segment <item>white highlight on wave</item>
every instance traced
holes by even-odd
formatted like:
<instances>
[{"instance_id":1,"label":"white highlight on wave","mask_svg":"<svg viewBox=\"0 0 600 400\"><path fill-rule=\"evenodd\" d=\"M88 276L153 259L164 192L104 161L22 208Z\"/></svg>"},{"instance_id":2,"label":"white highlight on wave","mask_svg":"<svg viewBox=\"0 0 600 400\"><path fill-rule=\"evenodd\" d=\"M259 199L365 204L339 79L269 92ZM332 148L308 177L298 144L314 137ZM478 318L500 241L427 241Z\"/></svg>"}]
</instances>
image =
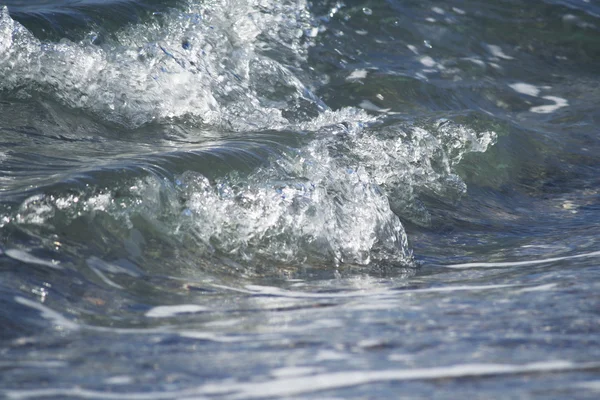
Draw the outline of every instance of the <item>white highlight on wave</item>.
<instances>
[{"instance_id":1,"label":"white highlight on wave","mask_svg":"<svg viewBox=\"0 0 600 400\"><path fill-rule=\"evenodd\" d=\"M195 396L227 395L233 399L271 398L276 397L308 395L324 391L341 389L384 382L392 382L420 380L424 381L450 379L481 378L504 375L552 373L591 370L600 369L600 362L579 363L563 360L551 360L524 364L462 364L440 367L407 369L371 370L358 370L297 376L284 376L261 382L215 382L182 390L166 392L136 392L118 393L84 389L80 387L30 390L4 390L4 394L11 399L26 399L44 397L74 397L86 399L153 400L184 398Z\"/></svg>"},{"instance_id":2,"label":"white highlight on wave","mask_svg":"<svg viewBox=\"0 0 600 400\"><path fill-rule=\"evenodd\" d=\"M494 290L510 288L522 289L518 292L551 290L557 284L548 284L536 286L517 284L473 285L448 286L413 289L404 289L400 288L372 289L334 293L326 293L294 291L287 290L276 287L252 285L246 285L244 289L214 284L213 287L226 290L243 293L257 295L265 295L286 298L301 298L324 299L347 298L392 298L399 295L412 294L443 293Z\"/></svg>"},{"instance_id":3,"label":"white highlight on wave","mask_svg":"<svg viewBox=\"0 0 600 400\"><path fill-rule=\"evenodd\" d=\"M591 391L600 392L600 380L595 380L597 381L584 382L578 383L575 385L576 387L586 389Z\"/></svg>"},{"instance_id":4,"label":"white highlight on wave","mask_svg":"<svg viewBox=\"0 0 600 400\"><path fill-rule=\"evenodd\" d=\"M570 256L558 257L525 261L507 262L482 262L458 264L442 265L443 268L457 269L480 268L508 268L542 264L555 262L559 261L583 258L600 257L600 251L596 251L594 252L584 253Z\"/></svg>"},{"instance_id":5,"label":"white highlight on wave","mask_svg":"<svg viewBox=\"0 0 600 400\"><path fill-rule=\"evenodd\" d=\"M183 304L179 305L163 306L158 306L154 307L145 313L146 316L152 318L165 318L172 317L183 314L191 314L200 312L208 310L206 309L208 308L197 305L191 304Z\"/></svg>"},{"instance_id":6,"label":"white highlight on wave","mask_svg":"<svg viewBox=\"0 0 600 400\"><path fill-rule=\"evenodd\" d=\"M66 361L50 360L30 360L12 360L10 361L0 361L0 368L6 369L13 368L42 368L47 369L68 367L69 365Z\"/></svg>"},{"instance_id":7,"label":"white highlight on wave","mask_svg":"<svg viewBox=\"0 0 600 400\"><path fill-rule=\"evenodd\" d=\"M4 250L4 254L8 257L15 260L28 264L33 264L48 267L59 270L63 269L59 261L51 260L47 260L37 257L26 251L20 249L14 248Z\"/></svg>"},{"instance_id":8,"label":"white highlight on wave","mask_svg":"<svg viewBox=\"0 0 600 400\"><path fill-rule=\"evenodd\" d=\"M80 325L68 319L59 313L44 305L38 302L27 299L19 296L15 296L15 301L20 304L37 310L40 312L42 318L53 322L57 329L76 330L80 329Z\"/></svg>"}]
</instances>

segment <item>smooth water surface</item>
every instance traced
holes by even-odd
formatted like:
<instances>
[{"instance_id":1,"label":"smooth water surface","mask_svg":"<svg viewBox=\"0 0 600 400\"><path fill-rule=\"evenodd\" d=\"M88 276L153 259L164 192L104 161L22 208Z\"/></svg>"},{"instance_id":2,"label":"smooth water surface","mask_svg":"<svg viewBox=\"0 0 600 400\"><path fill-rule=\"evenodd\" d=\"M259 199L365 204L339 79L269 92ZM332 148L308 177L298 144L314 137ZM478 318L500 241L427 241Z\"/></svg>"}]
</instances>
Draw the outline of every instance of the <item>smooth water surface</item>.
<instances>
[{"instance_id":1,"label":"smooth water surface","mask_svg":"<svg viewBox=\"0 0 600 400\"><path fill-rule=\"evenodd\" d=\"M600 5L594 0L478 1L174 0L9 0L0 3L0 385L0 397L20 399L413 398L598 398L600 389Z\"/></svg>"}]
</instances>

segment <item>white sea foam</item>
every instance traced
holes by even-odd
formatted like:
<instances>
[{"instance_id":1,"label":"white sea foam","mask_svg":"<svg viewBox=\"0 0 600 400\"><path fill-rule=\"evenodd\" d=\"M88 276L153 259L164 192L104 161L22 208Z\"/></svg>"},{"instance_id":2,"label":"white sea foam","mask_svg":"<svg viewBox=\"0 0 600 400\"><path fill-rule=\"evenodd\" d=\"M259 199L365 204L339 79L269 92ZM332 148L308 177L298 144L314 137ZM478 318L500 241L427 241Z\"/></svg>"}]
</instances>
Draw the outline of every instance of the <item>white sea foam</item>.
<instances>
[{"instance_id":1,"label":"white sea foam","mask_svg":"<svg viewBox=\"0 0 600 400\"><path fill-rule=\"evenodd\" d=\"M367 77L368 71L363 69L357 69L359 70L354 70L350 75L346 77L346 80L350 81L354 80L358 80L363 79Z\"/></svg>"},{"instance_id":2,"label":"white sea foam","mask_svg":"<svg viewBox=\"0 0 600 400\"><path fill-rule=\"evenodd\" d=\"M541 114L547 114L552 113L556 111L561 108L569 106L568 100L557 96L541 96L541 98L552 102L553 104L537 106L531 107L528 111ZM508 85L514 90L519 93L534 97L538 97L542 89L550 89L550 87L538 87L534 85L522 82L516 83Z\"/></svg>"},{"instance_id":3,"label":"white sea foam","mask_svg":"<svg viewBox=\"0 0 600 400\"><path fill-rule=\"evenodd\" d=\"M514 59L513 57L506 55L500 46L488 44L487 47L488 51L494 56L501 59L510 60Z\"/></svg>"},{"instance_id":4,"label":"white sea foam","mask_svg":"<svg viewBox=\"0 0 600 400\"><path fill-rule=\"evenodd\" d=\"M208 0L198 4L190 3L185 12L173 11L164 21L132 26L117 33L118 40L97 45L84 41L76 43L64 39L58 43L42 42L11 18L5 5L0 10L0 89L17 89L28 93L40 91L54 97L67 106L92 113L103 119L130 127L136 127L149 122L186 116L203 123L241 129L281 126L289 122L281 114L279 103L289 106L297 99L303 98L308 91L284 64L264 55L269 49L289 54L292 63L301 63L305 56L303 32L310 30L310 16L305 1ZM292 103L277 97L284 87Z\"/></svg>"},{"instance_id":5,"label":"white sea foam","mask_svg":"<svg viewBox=\"0 0 600 400\"><path fill-rule=\"evenodd\" d=\"M559 285L555 283L549 283L551 284L546 284L537 286L529 287L522 289L518 292L524 293L522 292L530 292L549 291L555 289Z\"/></svg>"},{"instance_id":6,"label":"white sea foam","mask_svg":"<svg viewBox=\"0 0 600 400\"><path fill-rule=\"evenodd\" d=\"M536 97L540 94L540 89L534 85L522 82L518 82L516 83L508 85L514 90L519 93L524 94L531 96Z\"/></svg>"},{"instance_id":7,"label":"white sea foam","mask_svg":"<svg viewBox=\"0 0 600 400\"><path fill-rule=\"evenodd\" d=\"M312 40L301 33L313 28L306 1L240 1L211 0L200 5L190 5L185 12L172 11L161 25L153 21L117 32L118 40L101 45L80 42L42 43L9 16L5 7L0 14L0 33L5 51L0 62L0 73L7 77L0 82L0 88L45 93L66 105L130 127L184 117L190 122L242 130L289 128L313 133L312 142L273 157L269 164L243 177L235 172L213 181L198 173L187 171L170 184L151 175L126 188L54 197L34 196L21 204L15 223L45 225L58 215L73 219L100 211L122 220L128 228L134 228L133 215L142 215L157 227L192 245L201 256L217 254L242 265L259 265L263 260L297 264L367 264L384 262L396 265L412 265L412 255L399 216L426 226L431 218L418 198L421 191L456 200L467 191L464 182L452 171L466 153L485 151L495 140L494 132L479 132L445 121L434 127L403 126L367 127L378 120L361 110L348 108L332 112L318 101L295 74L306 56L306 45ZM115 273L104 264L87 261L89 266L104 283L115 288L122 288L108 274ZM365 100L360 106L383 113L389 112ZM367 70L355 70L350 79L365 78ZM294 117L300 99L310 106ZM279 61L269 56L275 50L288 55ZM125 244L138 255L142 246ZM421 58L425 65L437 64L433 59ZM139 199L123 202L123 198Z\"/></svg>"},{"instance_id":8,"label":"white sea foam","mask_svg":"<svg viewBox=\"0 0 600 400\"><path fill-rule=\"evenodd\" d=\"M337 112L324 112L301 128L314 132L314 138L307 145L278 154L266 165L245 176L233 173L212 181L197 172L186 172L170 183L152 176L138 180L119 191L119 201L108 191L77 195L78 201L50 196L27 199L19 209L20 218L30 223L43 224L51 220L60 210L61 217L74 218L100 210L122 220L130 228L134 227L133 216L142 214L150 222L184 241L192 241L194 250L200 254L221 254L237 263L255 265L263 260L295 264L367 264L384 262L396 265L412 265L412 255L399 216L420 224L428 224L429 214L419 201L420 190L451 200L461 198L467 186L452 172L467 152L483 152L496 140L493 132L478 132L445 120L432 128L398 125L364 128L375 119L356 109L344 109ZM108 286L121 287L106 274L140 274L96 259L88 259L88 265ZM132 239L128 249L139 255L143 248ZM104 199L99 207L94 198Z\"/></svg>"},{"instance_id":9,"label":"white sea foam","mask_svg":"<svg viewBox=\"0 0 600 400\"><path fill-rule=\"evenodd\" d=\"M556 111L561 108L569 106L569 104L567 100L563 98L556 96L542 96L543 99L551 101L554 104L547 105L537 106L530 108L530 111L536 113L547 114L552 113Z\"/></svg>"},{"instance_id":10,"label":"white sea foam","mask_svg":"<svg viewBox=\"0 0 600 400\"><path fill-rule=\"evenodd\" d=\"M437 65L437 63L434 59L429 56L424 56L419 59L420 63L427 67L433 67Z\"/></svg>"}]
</instances>

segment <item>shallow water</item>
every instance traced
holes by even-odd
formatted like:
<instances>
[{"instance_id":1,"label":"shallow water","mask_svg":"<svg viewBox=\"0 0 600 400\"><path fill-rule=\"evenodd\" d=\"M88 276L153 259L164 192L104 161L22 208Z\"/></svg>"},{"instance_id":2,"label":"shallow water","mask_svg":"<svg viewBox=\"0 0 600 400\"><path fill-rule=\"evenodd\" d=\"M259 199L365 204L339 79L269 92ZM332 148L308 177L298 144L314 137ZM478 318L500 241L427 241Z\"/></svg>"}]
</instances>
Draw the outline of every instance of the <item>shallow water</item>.
<instances>
[{"instance_id":1,"label":"shallow water","mask_svg":"<svg viewBox=\"0 0 600 400\"><path fill-rule=\"evenodd\" d=\"M48 398L126 399L257 398L597 398L600 387L600 141L600 5L595 1L421 1L183 0L179 1L7 0L0 19L0 394L13 399Z\"/></svg>"}]
</instances>

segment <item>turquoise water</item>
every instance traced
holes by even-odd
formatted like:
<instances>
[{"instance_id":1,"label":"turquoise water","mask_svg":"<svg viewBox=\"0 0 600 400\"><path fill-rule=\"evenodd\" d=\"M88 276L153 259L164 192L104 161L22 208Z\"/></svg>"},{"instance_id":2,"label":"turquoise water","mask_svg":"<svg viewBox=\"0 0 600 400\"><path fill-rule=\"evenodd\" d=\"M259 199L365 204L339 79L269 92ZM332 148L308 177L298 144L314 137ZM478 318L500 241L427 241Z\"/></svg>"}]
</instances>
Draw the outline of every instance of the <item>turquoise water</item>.
<instances>
[{"instance_id":1,"label":"turquoise water","mask_svg":"<svg viewBox=\"0 0 600 400\"><path fill-rule=\"evenodd\" d=\"M217 398L596 398L600 389L600 245L600 135L600 5L594 1L385 1L274 1L266 0L96 1L4 1L0 16L0 377L0 396L8 398L166 399Z\"/></svg>"}]
</instances>

